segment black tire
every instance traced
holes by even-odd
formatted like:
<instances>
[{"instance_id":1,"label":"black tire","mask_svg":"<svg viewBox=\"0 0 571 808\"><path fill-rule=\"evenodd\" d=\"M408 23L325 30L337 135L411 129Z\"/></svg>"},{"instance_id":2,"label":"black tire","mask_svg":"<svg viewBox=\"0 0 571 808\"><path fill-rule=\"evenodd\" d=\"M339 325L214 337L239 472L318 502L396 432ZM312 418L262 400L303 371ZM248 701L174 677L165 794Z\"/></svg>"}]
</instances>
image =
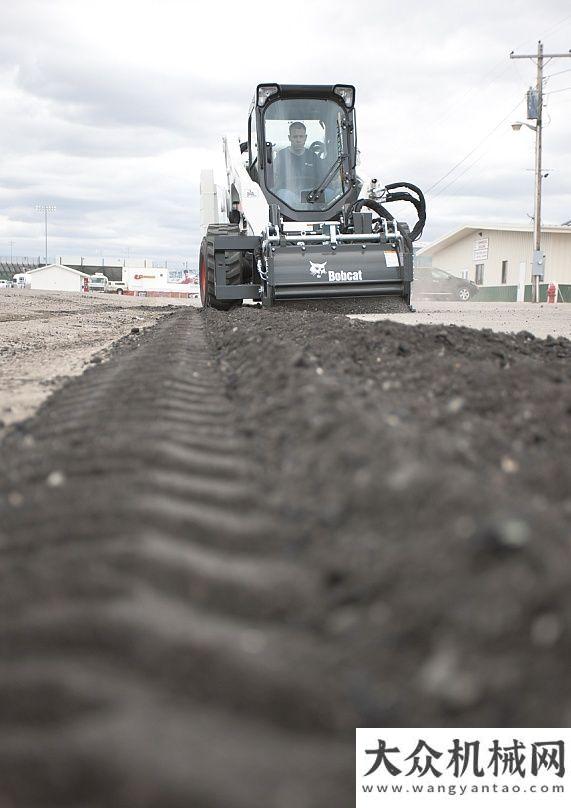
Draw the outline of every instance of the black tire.
<instances>
[{"instance_id":1,"label":"black tire","mask_svg":"<svg viewBox=\"0 0 571 808\"><path fill-rule=\"evenodd\" d=\"M239 235L240 230L238 225L226 224L219 225L209 225L206 237L202 240L199 263L200 296L203 307L211 307L219 310L226 311L242 304L243 300L218 300L215 295L214 275L215 271L214 248L214 236L219 235ZM226 283L230 285L235 285L243 282L242 256L240 251L225 251Z\"/></svg>"},{"instance_id":2,"label":"black tire","mask_svg":"<svg viewBox=\"0 0 571 808\"><path fill-rule=\"evenodd\" d=\"M468 302L471 297L471 290L467 287L462 287L457 290L457 299L463 302Z\"/></svg>"},{"instance_id":3,"label":"black tire","mask_svg":"<svg viewBox=\"0 0 571 808\"><path fill-rule=\"evenodd\" d=\"M117 289L116 292L117 295L123 295L123 290L121 289Z\"/></svg>"}]
</instances>

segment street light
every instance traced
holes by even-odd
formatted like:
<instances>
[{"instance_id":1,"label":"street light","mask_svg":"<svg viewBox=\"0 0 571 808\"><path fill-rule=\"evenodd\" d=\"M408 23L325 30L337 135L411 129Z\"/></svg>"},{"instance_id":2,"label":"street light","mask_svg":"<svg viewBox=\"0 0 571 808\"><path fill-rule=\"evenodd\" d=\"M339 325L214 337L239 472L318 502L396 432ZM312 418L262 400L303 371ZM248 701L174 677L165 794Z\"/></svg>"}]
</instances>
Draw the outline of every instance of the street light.
<instances>
[{"instance_id":1,"label":"street light","mask_svg":"<svg viewBox=\"0 0 571 808\"><path fill-rule=\"evenodd\" d=\"M55 212L56 208L54 205L36 205L36 211L44 213L45 221L45 264L48 265L48 247L47 224L47 213Z\"/></svg>"},{"instance_id":2,"label":"street light","mask_svg":"<svg viewBox=\"0 0 571 808\"><path fill-rule=\"evenodd\" d=\"M520 130L522 126L525 126L533 131L537 131L537 127L536 125L525 122L519 122L519 121L511 124L512 128L515 132Z\"/></svg>"}]
</instances>

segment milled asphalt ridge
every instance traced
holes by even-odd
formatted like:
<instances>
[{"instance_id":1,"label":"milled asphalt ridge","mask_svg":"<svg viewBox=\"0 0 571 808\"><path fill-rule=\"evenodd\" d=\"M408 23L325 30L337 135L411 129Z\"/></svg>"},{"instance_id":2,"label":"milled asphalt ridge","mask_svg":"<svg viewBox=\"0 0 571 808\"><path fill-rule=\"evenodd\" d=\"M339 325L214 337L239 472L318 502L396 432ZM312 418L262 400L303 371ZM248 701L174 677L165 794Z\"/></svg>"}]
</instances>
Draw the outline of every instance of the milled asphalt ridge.
<instances>
[{"instance_id":1,"label":"milled asphalt ridge","mask_svg":"<svg viewBox=\"0 0 571 808\"><path fill-rule=\"evenodd\" d=\"M320 570L329 586L327 629L346 650L346 664L360 660L355 692L366 713L361 720L380 726L567 726L571 718L570 648L571 572L569 565L571 506L571 343L564 339L535 340L531 334L509 335L444 326L408 326L390 322L366 323L310 312L294 313L277 308L268 312L243 308L225 316L208 311L208 334L227 381L227 389L264 470L272 505L300 547L305 566Z\"/></svg>"},{"instance_id":2,"label":"milled asphalt ridge","mask_svg":"<svg viewBox=\"0 0 571 808\"><path fill-rule=\"evenodd\" d=\"M569 342L451 328L350 321L335 314L278 306L268 311L247 307L229 313L186 311L166 316L153 329L121 341L113 355L56 393L36 416L9 435L0 449L1 663L0 803L16 806L224 806L278 808L342 808L353 803L353 742L355 726L567 726L571 715L569 671L571 596L569 567L571 384Z\"/></svg>"}]
</instances>

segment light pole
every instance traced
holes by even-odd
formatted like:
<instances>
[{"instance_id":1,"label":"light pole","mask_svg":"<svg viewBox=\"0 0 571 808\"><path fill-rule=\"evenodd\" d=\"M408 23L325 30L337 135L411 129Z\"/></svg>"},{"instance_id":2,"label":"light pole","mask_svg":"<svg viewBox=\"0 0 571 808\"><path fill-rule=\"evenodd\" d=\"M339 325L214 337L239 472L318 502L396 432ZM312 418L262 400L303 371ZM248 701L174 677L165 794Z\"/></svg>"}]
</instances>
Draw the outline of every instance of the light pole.
<instances>
[{"instance_id":1,"label":"light pole","mask_svg":"<svg viewBox=\"0 0 571 808\"><path fill-rule=\"evenodd\" d=\"M44 213L45 223L45 264L48 265L48 246L47 213L55 212L56 208L54 205L36 205L36 211Z\"/></svg>"}]
</instances>

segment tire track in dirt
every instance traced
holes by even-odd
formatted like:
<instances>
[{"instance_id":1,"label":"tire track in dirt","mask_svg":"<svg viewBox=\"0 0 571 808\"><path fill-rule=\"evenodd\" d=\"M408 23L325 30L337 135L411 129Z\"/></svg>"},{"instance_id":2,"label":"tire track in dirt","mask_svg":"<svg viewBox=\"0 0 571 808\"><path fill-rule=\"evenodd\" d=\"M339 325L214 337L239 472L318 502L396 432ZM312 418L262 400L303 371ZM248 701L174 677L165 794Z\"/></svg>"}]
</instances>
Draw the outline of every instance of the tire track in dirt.
<instances>
[{"instance_id":1,"label":"tire track in dirt","mask_svg":"<svg viewBox=\"0 0 571 808\"><path fill-rule=\"evenodd\" d=\"M352 794L352 729L360 720L345 679L337 675L339 652L322 632L321 577L299 563L295 548L267 505L263 474L235 427L235 415L204 338L202 317L195 311L165 317L150 333L123 340L115 356L67 385L44 406L37 417L12 432L3 443L0 482L1 626L0 801L16 806L217 806L322 808L348 805Z\"/></svg>"}]
</instances>

